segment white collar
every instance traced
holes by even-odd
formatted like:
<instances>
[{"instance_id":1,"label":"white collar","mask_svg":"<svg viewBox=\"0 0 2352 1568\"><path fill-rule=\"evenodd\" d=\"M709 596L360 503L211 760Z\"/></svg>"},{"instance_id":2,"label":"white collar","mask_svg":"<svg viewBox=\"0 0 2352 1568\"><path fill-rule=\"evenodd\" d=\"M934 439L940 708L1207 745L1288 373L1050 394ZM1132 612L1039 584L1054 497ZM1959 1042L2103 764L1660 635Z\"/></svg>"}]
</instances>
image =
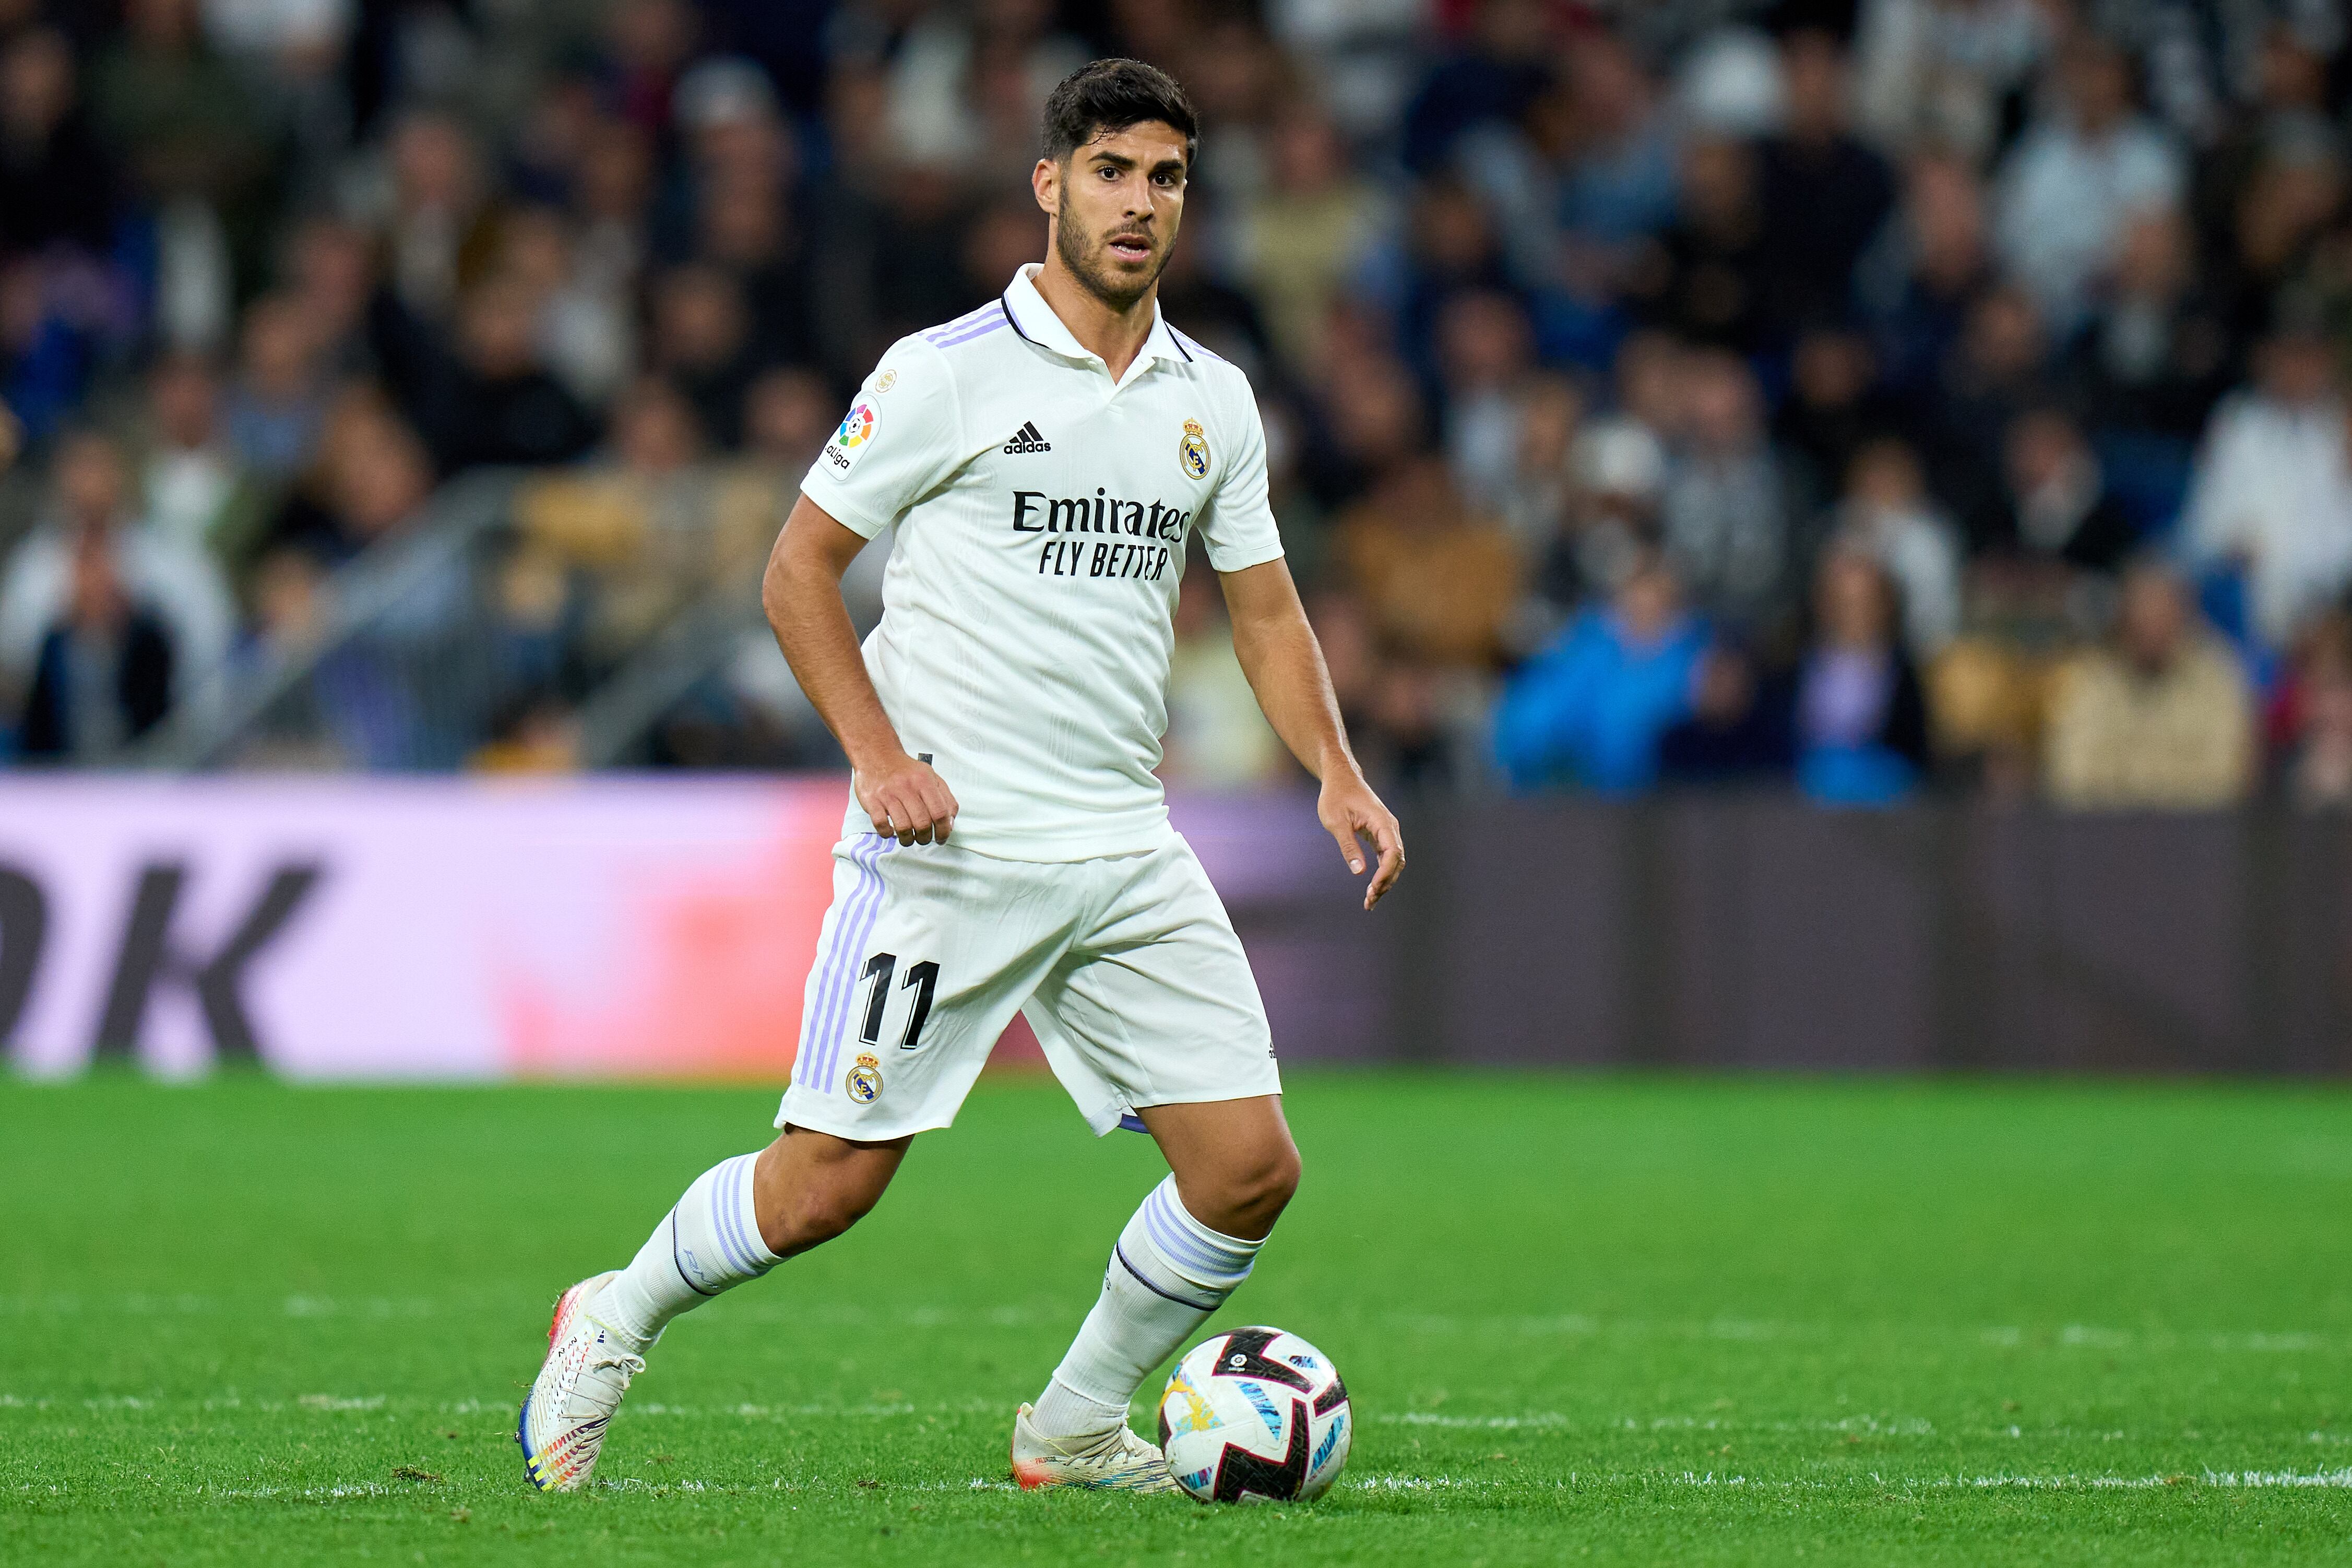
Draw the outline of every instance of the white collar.
<instances>
[{"instance_id":1,"label":"white collar","mask_svg":"<svg viewBox=\"0 0 2352 1568\"><path fill-rule=\"evenodd\" d=\"M1043 269L1041 263L1028 263L1020 268L1001 299L1009 322L1024 340L1063 356L1099 365L1105 364L1100 356L1080 343L1036 288L1034 278ZM1126 377L1131 380L1141 368L1157 360L1189 363L1195 357L1182 346L1166 322L1155 297L1152 327Z\"/></svg>"}]
</instances>

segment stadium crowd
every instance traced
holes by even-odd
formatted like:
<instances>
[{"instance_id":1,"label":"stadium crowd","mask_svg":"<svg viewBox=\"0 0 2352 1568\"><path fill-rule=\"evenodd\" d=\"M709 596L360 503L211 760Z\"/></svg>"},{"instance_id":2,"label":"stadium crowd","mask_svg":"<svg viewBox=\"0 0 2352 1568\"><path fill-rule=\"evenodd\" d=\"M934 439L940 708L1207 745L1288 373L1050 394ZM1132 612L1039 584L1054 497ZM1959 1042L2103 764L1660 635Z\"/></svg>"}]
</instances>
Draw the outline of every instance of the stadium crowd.
<instances>
[{"instance_id":1,"label":"stadium crowd","mask_svg":"<svg viewBox=\"0 0 2352 1568\"><path fill-rule=\"evenodd\" d=\"M1129 53L1175 71L1204 120L1166 313L1252 375L1267 419L1276 512L1360 750L1386 787L1645 790L1669 784L1787 781L1824 802L1882 803L1923 787L1979 788L2087 806L2221 805L2266 790L2314 805L2352 805L2352 432L2343 395L2352 326L2346 20L2335 0L0 0L0 689L1 753L26 763L119 761L226 675L304 668L310 716L249 762L562 768L578 758L577 707L694 605L749 587L802 473L888 342L987 301L1045 242L1027 182L1044 93L1090 56ZM389 744L404 665L324 646L352 574L434 521L436 492L470 468L527 467L488 559L411 630L485 646L471 720L433 749ZM753 636L670 706L634 760L680 765L824 764L835 757L775 653ZM1272 780L1290 766L1256 713L1198 561L1180 595L1167 773L1207 785Z\"/></svg>"}]
</instances>

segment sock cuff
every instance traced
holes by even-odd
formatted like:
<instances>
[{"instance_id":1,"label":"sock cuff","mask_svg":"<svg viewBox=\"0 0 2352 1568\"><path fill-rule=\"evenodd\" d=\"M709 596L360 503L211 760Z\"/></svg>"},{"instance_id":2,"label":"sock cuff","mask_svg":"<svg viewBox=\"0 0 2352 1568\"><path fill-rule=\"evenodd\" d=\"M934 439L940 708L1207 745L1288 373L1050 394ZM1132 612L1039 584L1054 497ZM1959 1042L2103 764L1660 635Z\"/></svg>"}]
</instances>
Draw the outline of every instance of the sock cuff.
<instances>
[{"instance_id":1,"label":"sock cuff","mask_svg":"<svg viewBox=\"0 0 2352 1568\"><path fill-rule=\"evenodd\" d=\"M1183 1206L1172 1173L1149 1194L1135 1216L1152 1249L1170 1269L1186 1280L1217 1292L1229 1292L1248 1277L1264 1241L1231 1237L1202 1224Z\"/></svg>"}]
</instances>

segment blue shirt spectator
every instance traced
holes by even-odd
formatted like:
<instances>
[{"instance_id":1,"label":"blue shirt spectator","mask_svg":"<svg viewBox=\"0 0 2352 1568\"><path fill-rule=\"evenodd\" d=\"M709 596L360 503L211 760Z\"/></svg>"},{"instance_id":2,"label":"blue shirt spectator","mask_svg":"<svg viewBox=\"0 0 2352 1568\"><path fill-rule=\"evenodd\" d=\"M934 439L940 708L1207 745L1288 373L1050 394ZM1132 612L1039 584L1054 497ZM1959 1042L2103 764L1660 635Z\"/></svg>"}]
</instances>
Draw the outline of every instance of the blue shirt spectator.
<instances>
[{"instance_id":1,"label":"blue shirt spectator","mask_svg":"<svg viewBox=\"0 0 2352 1568\"><path fill-rule=\"evenodd\" d=\"M1708 639L1701 622L1683 607L1679 585L1664 565L1653 563L1633 572L1605 607L1591 607L1576 616L1549 648L1518 672L1506 690L1496 718L1496 757L1515 786L1525 790L1571 782L1605 795L1623 795L1646 789L1657 780L1660 739L1690 712L1695 675Z\"/></svg>"}]
</instances>

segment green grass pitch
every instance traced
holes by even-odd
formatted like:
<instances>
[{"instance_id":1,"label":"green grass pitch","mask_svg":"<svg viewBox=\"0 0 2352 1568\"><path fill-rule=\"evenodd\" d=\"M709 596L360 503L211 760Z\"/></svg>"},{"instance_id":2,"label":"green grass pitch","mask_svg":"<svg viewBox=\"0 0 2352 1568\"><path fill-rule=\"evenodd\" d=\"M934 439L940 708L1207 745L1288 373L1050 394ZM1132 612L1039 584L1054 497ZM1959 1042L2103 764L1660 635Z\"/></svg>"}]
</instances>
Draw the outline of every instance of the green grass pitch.
<instances>
[{"instance_id":1,"label":"green grass pitch","mask_svg":"<svg viewBox=\"0 0 2352 1568\"><path fill-rule=\"evenodd\" d=\"M1288 1099L1307 1181L1254 1279L1218 1321L1289 1326L1335 1355L1354 1392L1360 1433L1341 1487L1312 1507L1205 1509L1184 1500L1020 1495L1004 1484L1011 1408L1040 1385L1095 1291L1109 1240L1160 1168L1145 1139L1092 1140L1049 1079L984 1081L953 1131L919 1140L896 1191L858 1231L677 1323L621 1412L593 1492L543 1497L525 1489L511 1429L557 1289L626 1257L686 1181L717 1159L761 1142L772 1098L759 1089L294 1089L243 1078L172 1089L114 1077L58 1088L0 1081L0 1563L2352 1563L2352 1096L2340 1088L1298 1074Z\"/></svg>"}]
</instances>

